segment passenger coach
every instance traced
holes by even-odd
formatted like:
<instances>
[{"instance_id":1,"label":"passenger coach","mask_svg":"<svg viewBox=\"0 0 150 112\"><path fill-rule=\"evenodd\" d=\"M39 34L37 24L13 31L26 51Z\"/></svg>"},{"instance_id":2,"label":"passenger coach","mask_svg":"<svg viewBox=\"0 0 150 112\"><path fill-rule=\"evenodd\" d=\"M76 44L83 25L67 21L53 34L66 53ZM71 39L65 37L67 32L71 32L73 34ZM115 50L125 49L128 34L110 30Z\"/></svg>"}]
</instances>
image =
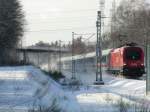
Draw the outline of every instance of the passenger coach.
<instances>
[{"instance_id":1,"label":"passenger coach","mask_svg":"<svg viewBox=\"0 0 150 112\"><path fill-rule=\"evenodd\" d=\"M126 45L121 47L120 48L103 50L102 52L102 56L101 63L102 70L108 71L112 74L121 74L127 76L136 77L140 77L145 73L144 62L144 53L141 47L135 46ZM73 57L64 57L60 60L62 60L62 68L65 70L72 70L72 59L75 61L75 66L76 72L85 71L89 72L94 71L92 72L96 71L96 66L100 66L101 65L96 65L96 53L94 52L90 52L92 53L89 53L81 55L77 55L72 58Z\"/></svg>"}]
</instances>

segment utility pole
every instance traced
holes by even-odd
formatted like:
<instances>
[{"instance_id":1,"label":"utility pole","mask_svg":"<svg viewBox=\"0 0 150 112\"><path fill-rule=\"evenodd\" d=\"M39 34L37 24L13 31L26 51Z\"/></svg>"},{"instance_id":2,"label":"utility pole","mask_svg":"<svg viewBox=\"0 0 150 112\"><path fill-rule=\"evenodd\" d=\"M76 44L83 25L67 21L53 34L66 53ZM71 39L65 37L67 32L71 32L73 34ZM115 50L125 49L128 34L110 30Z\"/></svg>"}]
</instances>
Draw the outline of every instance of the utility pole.
<instances>
[{"instance_id":1,"label":"utility pole","mask_svg":"<svg viewBox=\"0 0 150 112\"><path fill-rule=\"evenodd\" d=\"M73 31L72 34L72 79L75 79L75 64L74 53L74 48L75 50L74 46L75 48L74 43L74 37L75 33Z\"/></svg>"},{"instance_id":2,"label":"utility pole","mask_svg":"<svg viewBox=\"0 0 150 112\"><path fill-rule=\"evenodd\" d=\"M88 52L86 48L84 50L84 55L83 53L84 59L83 64L84 68L84 72L86 72L87 71L86 66L86 58L85 60L86 56L87 52ZM93 34L89 34L91 35L87 38L83 38L82 36L83 41L86 42L87 40L87 47L89 44L89 39L91 39L95 34L96 33L91 33Z\"/></svg>"},{"instance_id":3,"label":"utility pole","mask_svg":"<svg viewBox=\"0 0 150 112\"><path fill-rule=\"evenodd\" d=\"M91 35L87 40L91 38L96 34L92 33L88 33L82 34L78 34L74 32L72 32L72 79L76 79L76 65L75 67L76 63L76 62L74 58L75 54L75 42L74 44L75 35L78 36L76 35L80 36L87 35ZM85 41L86 41L86 40L85 39Z\"/></svg>"},{"instance_id":4,"label":"utility pole","mask_svg":"<svg viewBox=\"0 0 150 112\"><path fill-rule=\"evenodd\" d=\"M62 65L61 60L61 52L62 54L61 49L61 42L63 41L59 40L59 70L60 74L62 70L61 69L61 63Z\"/></svg>"},{"instance_id":5,"label":"utility pole","mask_svg":"<svg viewBox=\"0 0 150 112\"><path fill-rule=\"evenodd\" d=\"M52 47L48 46L48 71L52 70L51 69L51 56L52 56L50 52L50 48Z\"/></svg>"},{"instance_id":6,"label":"utility pole","mask_svg":"<svg viewBox=\"0 0 150 112\"><path fill-rule=\"evenodd\" d=\"M101 62L102 53L101 44L101 11L98 11L97 22L96 20L97 33L97 37L96 52L96 82L95 80L94 84L99 85L103 85L104 83L102 79L102 75Z\"/></svg>"},{"instance_id":7,"label":"utility pole","mask_svg":"<svg viewBox=\"0 0 150 112\"><path fill-rule=\"evenodd\" d=\"M146 95L150 95L150 46L148 42L148 33L146 27L147 29L147 22L145 19L144 23L145 29L144 27L145 39L145 61L146 75Z\"/></svg>"},{"instance_id":8,"label":"utility pole","mask_svg":"<svg viewBox=\"0 0 150 112\"><path fill-rule=\"evenodd\" d=\"M146 73L147 71L146 76L146 95L150 95L150 57L149 59L150 55L150 45L147 44L146 47L147 52L146 50L147 54L146 52L147 58L146 62L147 60L146 65L147 63L146 67L147 66L146 68Z\"/></svg>"},{"instance_id":9,"label":"utility pole","mask_svg":"<svg viewBox=\"0 0 150 112\"><path fill-rule=\"evenodd\" d=\"M40 67L40 52L39 51L37 56L38 58L38 67Z\"/></svg>"},{"instance_id":10,"label":"utility pole","mask_svg":"<svg viewBox=\"0 0 150 112\"><path fill-rule=\"evenodd\" d=\"M143 26L144 26L143 30L145 38L144 41L145 47L144 45L145 49L145 64L146 78L146 95L150 95L150 46L148 42L148 36L147 25L147 21L146 18L143 22Z\"/></svg>"}]
</instances>

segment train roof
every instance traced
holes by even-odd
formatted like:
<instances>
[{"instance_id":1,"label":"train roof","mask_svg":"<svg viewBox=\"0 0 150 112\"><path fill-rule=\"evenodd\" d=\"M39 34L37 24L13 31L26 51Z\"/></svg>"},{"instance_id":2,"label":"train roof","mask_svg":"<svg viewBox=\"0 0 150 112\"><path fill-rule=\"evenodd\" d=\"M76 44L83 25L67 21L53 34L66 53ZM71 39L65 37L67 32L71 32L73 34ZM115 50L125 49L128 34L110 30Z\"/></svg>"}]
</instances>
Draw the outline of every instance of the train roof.
<instances>
[{"instance_id":1,"label":"train roof","mask_svg":"<svg viewBox=\"0 0 150 112\"><path fill-rule=\"evenodd\" d=\"M73 60L77 60L85 58L92 58L96 57L96 52L92 52L90 53L83 54L79 55L76 55L72 57L73 56L63 57L60 59L63 61L69 61L73 59ZM106 49L108 50L103 50L102 52L102 56L108 55L109 53L112 49Z\"/></svg>"}]
</instances>

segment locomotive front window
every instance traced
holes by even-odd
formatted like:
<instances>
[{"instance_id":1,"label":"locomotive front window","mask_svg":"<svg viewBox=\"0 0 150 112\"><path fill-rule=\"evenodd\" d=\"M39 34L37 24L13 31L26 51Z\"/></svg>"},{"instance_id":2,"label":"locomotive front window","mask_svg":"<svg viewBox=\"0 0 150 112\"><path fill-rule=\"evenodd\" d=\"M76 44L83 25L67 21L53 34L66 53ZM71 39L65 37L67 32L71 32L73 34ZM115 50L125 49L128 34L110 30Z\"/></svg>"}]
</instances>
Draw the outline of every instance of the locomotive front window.
<instances>
[{"instance_id":1,"label":"locomotive front window","mask_svg":"<svg viewBox=\"0 0 150 112\"><path fill-rule=\"evenodd\" d=\"M139 60L141 58L141 54L140 51L132 50L127 50L126 53L126 59L131 60Z\"/></svg>"}]
</instances>

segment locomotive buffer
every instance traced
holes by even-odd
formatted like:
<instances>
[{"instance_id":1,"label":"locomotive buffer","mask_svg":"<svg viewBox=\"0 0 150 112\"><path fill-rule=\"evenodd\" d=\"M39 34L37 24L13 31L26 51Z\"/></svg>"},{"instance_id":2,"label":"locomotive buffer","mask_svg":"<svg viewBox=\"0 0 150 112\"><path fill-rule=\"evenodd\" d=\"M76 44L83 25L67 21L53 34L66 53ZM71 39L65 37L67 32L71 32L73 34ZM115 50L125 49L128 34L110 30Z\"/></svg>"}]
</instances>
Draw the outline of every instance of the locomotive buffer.
<instances>
[{"instance_id":1,"label":"locomotive buffer","mask_svg":"<svg viewBox=\"0 0 150 112\"><path fill-rule=\"evenodd\" d=\"M96 52L96 82L95 80L94 84L99 85L104 85L104 83L102 79L102 75L101 62L102 53L101 44L101 11L98 11L98 15L96 23L97 31L97 37Z\"/></svg>"}]
</instances>

